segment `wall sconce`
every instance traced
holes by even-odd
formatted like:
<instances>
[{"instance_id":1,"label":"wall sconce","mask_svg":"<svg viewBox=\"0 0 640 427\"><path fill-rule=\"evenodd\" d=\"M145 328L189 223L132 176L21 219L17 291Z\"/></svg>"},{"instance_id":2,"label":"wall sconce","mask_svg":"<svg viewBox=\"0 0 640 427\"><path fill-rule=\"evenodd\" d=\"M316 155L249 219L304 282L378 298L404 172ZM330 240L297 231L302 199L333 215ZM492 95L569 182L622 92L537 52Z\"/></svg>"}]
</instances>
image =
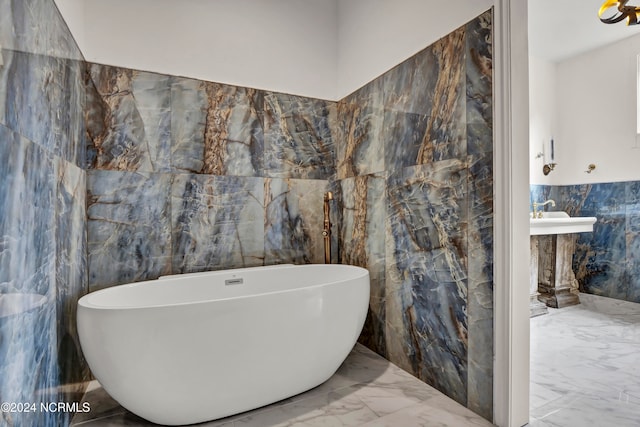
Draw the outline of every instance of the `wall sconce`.
<instances>
[{"instance_id":1,"label":"wall sconce","mask_svg":"<svg viewBox=\"0 0 640 427\"><path fill-rule=\"evenodd\" d=\"M546 176L554 169L557 164L555 161L555 147L554 140L552 137L548 143L548 144L543 145L543 149L542 156L544 164L543 167L543 174Z\"/></svg>"},{"instance_id":2,"label":"wall sconce","mask_svg":"<svg viewBox=\"0 0 640 427\"><path fill-rule=\"evenodd\" d=\"M634 25L639 24L640 14L640 7L628 6L626 4L629 0L606 0L599 9L598 16L603 23L612 24L620 22L626 18L627 20L627 25ZM607 17L603 17L604 14L609 8L617 8L617 13L615 13L611 16Z\"/></svg>"},{"instance_id":3,"label":"wall sconce","mask_svg":"<svg viewBox=\"0 0 640 427\"><path fill-rule=\"evenodd\" d=\"M535 158L538 159L542 159L543 163L543 173L546 177L552 170L554 170L557 164L555 161L555 145L552 137L551 140L546 143L543 143L542 150L541 152L538 152Z\"/></svg>"}]
</instances>

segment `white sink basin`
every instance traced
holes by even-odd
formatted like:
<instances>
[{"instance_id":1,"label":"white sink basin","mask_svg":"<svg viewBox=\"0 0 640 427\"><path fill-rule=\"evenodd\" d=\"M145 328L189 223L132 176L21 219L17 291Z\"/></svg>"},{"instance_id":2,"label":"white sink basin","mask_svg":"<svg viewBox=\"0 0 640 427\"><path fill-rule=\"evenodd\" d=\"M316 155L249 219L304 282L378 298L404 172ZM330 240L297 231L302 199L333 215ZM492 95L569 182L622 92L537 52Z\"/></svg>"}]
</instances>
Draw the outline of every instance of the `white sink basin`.
<instances>
[{"instance_id":1,"label":"white sink basin","mask_svg":"<svg viewBox=\"0 0 640 427\"><path fill-rule=\"evenodd\" d=\"M539 235L562 234L589 232L593 232L593 225L596 221L596 217L570 217L567 213L560 211L551 211L549 212L543 212L543 218L530 218L530 235Z\"/></svg>"}]
</instances>

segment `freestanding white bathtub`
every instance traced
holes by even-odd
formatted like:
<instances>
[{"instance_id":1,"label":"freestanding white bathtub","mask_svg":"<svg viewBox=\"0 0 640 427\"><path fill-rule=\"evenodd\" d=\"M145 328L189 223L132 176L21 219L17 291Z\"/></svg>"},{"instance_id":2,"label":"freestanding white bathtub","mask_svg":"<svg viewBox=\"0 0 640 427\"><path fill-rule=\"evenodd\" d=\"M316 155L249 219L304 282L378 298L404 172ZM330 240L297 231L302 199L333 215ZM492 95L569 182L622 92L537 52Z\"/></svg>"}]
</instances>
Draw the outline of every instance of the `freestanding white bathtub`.
<instances>
[{"instance_id":1,"label":"freestanding white bathtub","mask_svg":"<svg viewBox=\"0 0 640 427\"><path fill-rule=\"evenodd\" d=\"M85 295L78 302L78 331L83 352L95 377L112 397L130 411L154 423L169 425L191 424L224 417L272 403L315 387L331 377L352 349L363 327L369 302L369 273L360 267L335 265L284 265L169 276L156 280L112 287Z\"/></svg>"}]
</instances>

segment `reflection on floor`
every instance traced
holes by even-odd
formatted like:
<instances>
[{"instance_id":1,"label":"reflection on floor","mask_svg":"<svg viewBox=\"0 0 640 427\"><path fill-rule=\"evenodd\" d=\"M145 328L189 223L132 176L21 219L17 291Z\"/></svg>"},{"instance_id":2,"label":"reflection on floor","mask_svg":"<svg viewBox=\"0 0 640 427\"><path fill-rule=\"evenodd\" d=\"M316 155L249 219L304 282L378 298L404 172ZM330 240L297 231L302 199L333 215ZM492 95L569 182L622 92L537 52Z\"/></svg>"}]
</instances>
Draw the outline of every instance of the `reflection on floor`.
<instances>
[{"instance_id":1,"label":"reflection on floor","mask_svg":"<svg viewBox=\"0 0 640 427\"><path fill-rule=\"evenodd\" d=\"M580 293L581 305L557 309L549 309L549 314L531 319L531 374L530 425L534 427L561 426L565 427L582 426L640 426L640 334L640 304L627 302Z\"/></svg>"},{"instance_id":2,"label":"reflection on floor","mask_svg":"<svg viewBox=\"0 0 640 427\"><path fill-rule=\"evenodd\" d=\"M213 422L197 425L202 426L246 427L289 426L303 427L312 426L340 427L345 426L389 427L438 426L465 427L470 426L492 426L489 422L362 346L358 344L334 376L325 383L307 392L268 406ZM90 403L91 410L87 413L79 413L73 418L72 426L101 427L112 426L148 426L152 424L128 412L109 397L95 382L84 398Z\"/></svg>"}]
</instances>

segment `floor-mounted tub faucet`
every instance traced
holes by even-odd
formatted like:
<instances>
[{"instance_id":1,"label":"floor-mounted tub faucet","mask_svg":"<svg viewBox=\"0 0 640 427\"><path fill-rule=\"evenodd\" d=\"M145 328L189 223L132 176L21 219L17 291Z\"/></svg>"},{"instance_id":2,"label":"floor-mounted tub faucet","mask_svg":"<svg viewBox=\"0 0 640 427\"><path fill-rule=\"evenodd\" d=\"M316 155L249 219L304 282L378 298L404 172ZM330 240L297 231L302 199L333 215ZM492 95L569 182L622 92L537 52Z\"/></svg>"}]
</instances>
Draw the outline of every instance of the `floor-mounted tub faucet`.
<instances>
[{"instance_id":1,"label":"floor-mounted tub faucet","mask_svg":"<svg viewBox=\"0 0 640 427\"><path fill-rule=\"evenodd\" d=\"M322 234L324 237L325 261L325 264L331 264L331 234L330 211L330 201L333 200L333 196L332 192L325 192L324 195L324 226Z\"/></svg>"},{"instance_id":2,"label":"floor-mounted tub faucet","mask_svg":"<svg viewBox=\"0 0 640 427\"><path fill-rule=\"evenodd\" d=\"M537 202L533 202L533 207L532 218L542 218L543 215L542 210L538 211L538 207L543 207L548 204L551 204L552 208L556 206L555 200L549 199L544 202L539 203Z\"/></svg>"}]
</instances>

